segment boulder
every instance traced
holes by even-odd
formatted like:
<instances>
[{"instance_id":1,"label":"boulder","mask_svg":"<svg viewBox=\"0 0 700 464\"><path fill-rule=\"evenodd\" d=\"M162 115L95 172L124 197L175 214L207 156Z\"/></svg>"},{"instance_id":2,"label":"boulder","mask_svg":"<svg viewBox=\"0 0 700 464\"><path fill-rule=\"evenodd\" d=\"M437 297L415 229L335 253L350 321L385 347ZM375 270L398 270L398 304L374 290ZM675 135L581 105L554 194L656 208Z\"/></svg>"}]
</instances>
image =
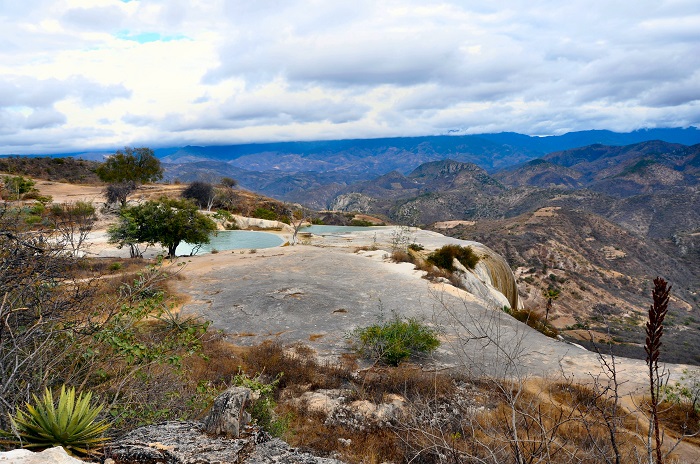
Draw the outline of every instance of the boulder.
<instances>
[{"instance_id":1,"label":"boulder","mask_svg":"<svg viewBox=\"0 0 700 464\"><path fill-rule=\"evenodd\" d=\"M209 413L204 419L203 424L206 432L213 435L223 435L234 438L238 438L243 427L250 422L250 416L245 410L246 404L251 396L251 390L243 387L231 387L217 397Z\"/></svg>"}]
</instances>

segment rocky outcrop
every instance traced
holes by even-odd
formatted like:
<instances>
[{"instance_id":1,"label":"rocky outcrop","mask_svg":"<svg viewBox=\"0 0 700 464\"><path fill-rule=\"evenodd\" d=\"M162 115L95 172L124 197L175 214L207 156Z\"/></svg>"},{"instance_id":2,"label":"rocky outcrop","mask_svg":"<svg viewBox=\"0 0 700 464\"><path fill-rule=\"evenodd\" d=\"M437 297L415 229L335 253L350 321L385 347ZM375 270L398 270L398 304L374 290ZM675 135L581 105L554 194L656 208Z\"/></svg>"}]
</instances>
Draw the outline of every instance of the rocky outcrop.
<instances>
[{"instance_id":1,"label":"rocky outcrop","mask_svg":"<svg viewBox=\"0 0 700 464\"><path fill-rule=\"evenodd\" d=\"M207 435L202 424L197 422L176 422L172 421L139 428L131 432L108 448L106 457L112 459L116 464L263 464L279 463L284 464L300 463L305 464L343 464L338 460L318 457L296 450L280 439L272 438L266 433L249 431L240 438L230 438L222 435L218 436Z\"/></svg>"},{"instance_id":2,"label":"rocky outcrop","mask_svg":"<svg viewBox=\"0 0 700 464\"><path fill-rule=\"evenodd\" d=\"M296 463L309 464L343 464L335 459L320 458L307 453L299 452L280 439L274 438L255 427L245 426L251 417L245 412L245 406L252 393L248 388L232 387L217 397L211 410L203 422L179 422L173 421L137 428L106 448L105 456L116 464L267 464L275 463L288 464Z\"/></svg>"},{"instance_id":3,"label":"rocky outcrop","mask_svg":"<svg viewBox=\"0 0 700 464\"><path fill-rule=\"evenodd\" d=\"M207 433L214 435L223 435L234 438L239 438L241 430L246 424L250 422L250 416L245 410L246 404L250 398L251 391L247 388L239 387L231 387L216 398L211 410L204 420L204 428Z\"/></svg>"}]
</instances>

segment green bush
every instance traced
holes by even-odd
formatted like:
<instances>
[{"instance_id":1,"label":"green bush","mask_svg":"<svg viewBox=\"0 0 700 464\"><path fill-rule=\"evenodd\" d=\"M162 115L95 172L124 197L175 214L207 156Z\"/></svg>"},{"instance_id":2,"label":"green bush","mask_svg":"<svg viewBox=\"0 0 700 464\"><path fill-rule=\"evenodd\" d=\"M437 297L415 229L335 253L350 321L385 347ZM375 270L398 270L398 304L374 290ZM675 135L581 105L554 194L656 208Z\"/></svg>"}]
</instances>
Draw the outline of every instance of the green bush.
<instances>
[{"instance_id":1,"label":"green bush","mask_svg":"<svg viewBox=\"0 0 700 464\"><path fill-rule=\"evenodd\" d=\"M453 264L453 260L456 259L468 269L473 269L479 261L480 258L475 254L471 247L466 247L452 244L450 245L446 245L435 251L428 256L427 261L440 268L453 272L455 269Z\"/></svg>"},{"instance_id":2,"label":"green bush","mask_svg":"<svg viewBox=\"0 0 700 464\"><path fill-rule=\"evenodd\" d=\"M264 208L260 207L255 209L252 215L255 218L263 219L268 220L278 220L278 214L274 211Z\"/></svg>"},{"instance_id":3,"label":"green bush","mask_svg":"<svg viewBox=\"0 0 700 464\"><path fill-rule=\"evenodd\" d=\"M350 226L359 227L370 227L375 225L375 224L369 221L356 219L354 219L350 221Z\"/></svg>"},{"instance_id":4,"label":"green bush","mask_svg":"<svg viewBox=\"0 0 700 464\"><path fill-rule=\"evenodd\" d=\"M280 418L276 415L274 410L277 404L274 399L275 392L278 387L282 375L281 373L272 381L267 383L262 380L260 374L251 377L244 373L240 373L233 378L233 384L239 386L248 388L256 394L257 398L251 401L247 409L251 416L253 422L267 432L276 437L282 436L287 430L289 426L290 418L285 416Z\"/></svg>"},{"instance_id":5,"label":"green bush","mask_svg":"<svg viewBox=\"0 0 700 464\"><path fill-rule=\"evenodd\" d=\"M412 243L408 245L408 249L409 249L416 252L424 250L424 247L421 245L417 243Z\"/></svg>"},{"instance_id":6,"label":"green bush","mask_svg":"<svg viewBox=\"0 0 700 464\"><path fill-rule=\"evenodd\" d=\"M380 360L389 365L396 366L402 361L417 353L428 353L434 351L440 343L437 337L437 331L423 324L414 318L402 319L396 316L393 320L354 330L350 335L357 351L364 357Z\"/></svg>"},{"instance_id":7,"label":"green bush","mask_svg":"<svg viewBox=\"0 0 700 464\"><path fill-rule=\"evenodd\" d=\"M17 437L24 448L47 448L60 445L70 453L84 455L94 454L97 448L101 448L107 439L102 435L111 425L104 421L95 421L103 406L92 406L90 403L92 396L91 392L81 393L76 399L74 387L67 389L62 385L57 406L50 390L46 389L42 398L38 398L34 395L34 405L25 404L26 411L18 409L14 416L10 416L11 423L17 433Z\"/></svg>"}]
</instances>

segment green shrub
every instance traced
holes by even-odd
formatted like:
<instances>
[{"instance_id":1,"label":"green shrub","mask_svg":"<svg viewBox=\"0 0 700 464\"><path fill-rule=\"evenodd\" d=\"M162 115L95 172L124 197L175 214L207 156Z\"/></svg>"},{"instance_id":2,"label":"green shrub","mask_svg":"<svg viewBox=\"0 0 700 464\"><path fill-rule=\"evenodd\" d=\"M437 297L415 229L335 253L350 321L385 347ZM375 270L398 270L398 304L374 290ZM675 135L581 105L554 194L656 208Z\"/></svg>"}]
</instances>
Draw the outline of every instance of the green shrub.
<instances>
[{"instance_id":1,"label":"green shrub","mask_svg":"<svg viewBox=\"0 0 700 464\"><path fill-rule=\"evenodd\" d=\"M437 337L437 331L423 324L414 318L403 320L396 316L393 320L354 330L350 336L358 353L367 358L380 360L389 365L396 366L402 361L417 353L428 353L434 351L440 343Z\"/></svg>"},{"instance_id":2,"label":"green shrub","mask_svg":"<svg viewBox=\"0 0 700 464\"><path fill-rule=\"evenodd\" d=\"M268 220L278 220L278 214L270 209L260 207L255 209L252 215L255 219L256 218Z\"/></svg>"},{"instance_id":3,"label":"green shrub","mask_svg":"<svg viewBox=\"0 0 700 464\"><path fill-rule=\"evenodd\" d=\"M257 399L252 400L247 408L251 416L253 422L272 435L276 437L282 436L287 430L289 426L290 418L285 416L280 418L276 415L274 410L277 404L274 399L275 392L278 387L282 375L281 373L272 381L267 383L262 380L260 374L251 377L244 373L240 373L233 378L233 384L239 386L248 388L256 393Z\"/></svg>"},{"instance_id":4,"label":"green shrub","mask_svg":"<svg viewBox=\"0 0 700 464\"><path fill-rule=\"evenodd\" d=\"M114 262L110 264L109 269L111 271L117 271L121 270L123 265L122 264L121 262Z\"/></svg>"},{"instance_id":5,"label":"green shrub","mask_svg":"<svg viewBox=\"0 0 700 464\"><path fill-rule=\"evenodd\" d=\"M454 270L453 260L456 259L468 269L473 269L479 261L480 258L474 253L471 247L464 247L452 244L450 245L446 245L435 251L428 256L427 261L440 268L453 272Z\"/></svg>"},{"instance_id":6,"label":"green shrub","mask_svg":"<svg viewBox=\"0 0 700 464\"><path fill-rule=\"evenodd\" d=\"M18 409L14 416L10 416L10 420L20 442L24 448L47 448L60 445L70 453L84 455L94 454L97 448L101 448L107 439L102 435L111 425L104 421L95 421L103 406L92 406L90 403L92 396L91 392L81 393L76 399L74 387L67 389L62 385L57 406L50 390L46 389L42 398L38 398L34 395L34 405L25 404L26 411Z\"/></svg>"},{"instance_id":7,"label":"green shrub","mask_svg":"<svg viewBox=\"0 0 700 464\"><path fill-rule=\"evenodd\" d=\"M416 252L424 250L424 247L421 245L417 243L412 243L408 245L408 249L409 249Z\"/></svg>"},{"instance_id":8,"label":"green shrub","mask_svg":"<svg viewBox=\"0 0 700 464\"><path fill-rule=\"evenodd\" d=\"M375 224L369 221L356 219L354 219L350 221L350 226L359 227L367 227L374 226Z\"/></svg>"}]
</instances>

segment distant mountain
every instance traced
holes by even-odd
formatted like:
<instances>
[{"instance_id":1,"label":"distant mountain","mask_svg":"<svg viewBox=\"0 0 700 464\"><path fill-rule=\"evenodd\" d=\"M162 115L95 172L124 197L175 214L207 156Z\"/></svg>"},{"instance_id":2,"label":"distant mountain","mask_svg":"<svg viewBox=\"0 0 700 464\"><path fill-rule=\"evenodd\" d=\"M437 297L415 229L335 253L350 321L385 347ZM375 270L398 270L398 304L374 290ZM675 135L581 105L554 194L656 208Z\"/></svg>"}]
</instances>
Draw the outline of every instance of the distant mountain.
<instances>
[{"instance_id":1,"label":"distant mountain","mask_svg":"<svg viewBox=\"0 0 700 464\"><path fill-rule=\"evenodd\" d=\"M623 134L606 131L586 131L548 137L536 137L513 133L447 136L406 137L328 141L262 143L222 146L192 146L156 149L156 153L166 165L166 179L178 179L196 178L201 172L211 176L213 166L217 167L220 177L225 175L237 178L243 187L282 199L317 205L327 203L335 192L343 187L359 181L371 180L394 171L406 176L423 163L447 159L475 164L491 174L544 156L549 153L602 143L613 146L657 139L675 143L700 143L700 129L653 129ZM551 184L558 185L555 179L549 179ZM571 182L564 180L562 186Z\"/></svg>"},{"instance_id":2,"label":"distant mountain","mask_svg":"<svg viewBox=\"0 0 700 464\"><path fill-rule=\"evenodd\" d=\"M586 188L616 196L625 197L646 193L700 186L700 144L688 146L655 140L620 147L601 145L595 145L552 153L523 165L498 172L495 177L509 185L516 186L526 185L545 188L554 186L569 188Z\"/></svg>"}]
</instances>

